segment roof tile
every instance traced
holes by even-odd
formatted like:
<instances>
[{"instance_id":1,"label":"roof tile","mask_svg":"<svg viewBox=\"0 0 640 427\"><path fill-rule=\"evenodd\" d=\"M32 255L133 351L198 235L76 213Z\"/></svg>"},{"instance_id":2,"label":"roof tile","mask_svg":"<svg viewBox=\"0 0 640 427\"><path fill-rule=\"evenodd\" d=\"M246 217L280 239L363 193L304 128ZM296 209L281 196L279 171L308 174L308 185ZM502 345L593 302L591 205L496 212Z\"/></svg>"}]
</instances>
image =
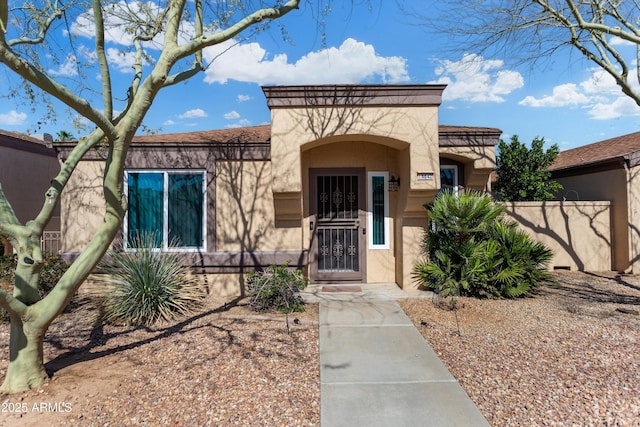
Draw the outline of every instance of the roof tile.
<instances>
[{"instance_id":1,"label":"roof tile","mask_svg":"<svg viewBox=\"0 0 640 427\"><path fill-rule=\"evenodd\" d=\"M640 150L640 132L633 133L613 138L576 148L560 152L554 163L549 169L550 171L569 168L577 166L599 163L621 157Z\"/></svg>"}]
</instances>

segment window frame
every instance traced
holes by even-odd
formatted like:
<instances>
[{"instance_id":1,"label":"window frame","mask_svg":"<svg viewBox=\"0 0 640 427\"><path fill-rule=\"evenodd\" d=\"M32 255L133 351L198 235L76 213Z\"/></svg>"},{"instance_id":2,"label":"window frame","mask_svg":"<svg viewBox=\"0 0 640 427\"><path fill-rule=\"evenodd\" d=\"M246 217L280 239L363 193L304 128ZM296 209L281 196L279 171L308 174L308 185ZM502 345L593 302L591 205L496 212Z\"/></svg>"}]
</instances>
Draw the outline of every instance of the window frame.
<instances>
[{"instance_id":1,"label":"window frame","mask_svg":"<svg viewBox=\"0 0 640 427\"><path fill-rule=\"evenodd\" d=\"M454 180L455 184L451 189L453 190L453 194L457 196L459 193L460 182L459 181L459 169L458 165L451 165L447 164L449 165L440 165L440 175L444 169L449 169L454 170ZM442 191L450 187L445 188L443 185L442 180L440 180L440 187L439 191Z\"/></svg>"},{"instance_id":2,"label":"window frame","mask_svg":"<svg viewBox=\"0 0 640 427\"><path fill-rule=\"evenodd\" d=\"M206 169L126 169L124 176L124 193L128 203L129 194L128 177L130 173L136 173L163 174L163 218L162 245L158 248L153 248L153 250L161 252L206 252L207 248L207 173ZM168 210L169 202L169 175L202 175L202 213L202 246L191 246L169 247L169 214ZM129 210L127 209L123 223L123 246L125 250L134 252L138 249L129 247L129 235L128 224Z\"/></svg>"},{"instance_id":3,"label":"window frame","mask_svg":"<svg viewBox=\"0 0 640 427\"><path fill-rule=\"evenodd\" d=\"M390 248L390 219L389 212L390 208L389 203L389 171L371 171L367 173L367 227L369 231L367 239L368 245L368 249L375 250L385 250ZM374 221L373 212L373 177L382 177L384 181L383 189L384 193L384 215L383 224L384 232L384 244L374 244L373 238L374 240L373 225Z\"/></svg>"}]
</instances>

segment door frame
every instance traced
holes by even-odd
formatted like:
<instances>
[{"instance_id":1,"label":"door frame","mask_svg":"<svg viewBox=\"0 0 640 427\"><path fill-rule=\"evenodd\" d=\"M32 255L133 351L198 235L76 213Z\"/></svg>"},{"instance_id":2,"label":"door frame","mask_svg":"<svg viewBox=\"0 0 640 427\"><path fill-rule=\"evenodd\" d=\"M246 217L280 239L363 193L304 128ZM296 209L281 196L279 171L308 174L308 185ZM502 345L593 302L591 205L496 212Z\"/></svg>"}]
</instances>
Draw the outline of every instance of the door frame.
<instances>
[{"instance_id":1,"label":"door frame","mask_svg":"<svg viewBox=\"0 0 640 427\"><path fill-rule=\"evenodd\" d=\"M367 238L366 234L367 218L367 202L366 181L367 177L365 168L309 168L309 213L310 223L309 270L310 278L313 283L366 283L366 266ZM339 176L341 175L354 175L358 177L358 222L357 229L359 253L359 274L355 272L344 273L340 272L318 272L318 265L317 230L318 232L317 207L317 176Z\"/></svg>"}]
</instances>

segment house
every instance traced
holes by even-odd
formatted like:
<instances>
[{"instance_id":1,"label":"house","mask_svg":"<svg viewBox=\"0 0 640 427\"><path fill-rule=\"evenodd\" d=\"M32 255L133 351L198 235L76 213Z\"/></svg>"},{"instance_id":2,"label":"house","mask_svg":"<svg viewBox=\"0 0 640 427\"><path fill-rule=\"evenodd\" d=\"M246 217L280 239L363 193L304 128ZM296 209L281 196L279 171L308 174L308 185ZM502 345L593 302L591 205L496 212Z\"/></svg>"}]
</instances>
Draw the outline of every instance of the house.
<instances>
[{"instance_id":1,"label":"house","mask_svg":"<svg viewBox=\"0 0 640 427\"><path fill-rule=\"evenodd\" d=\"M593 201L602 200L611 202L612 254L612 270L637 273L640 268L640 131L561 152L550 169L553 178L564 186L557 198L561 200Z\"/></svg>"},{"instance_id":2,"label":"house","mask_svg":"<svg viewBox=\"0 0 640 427\"><path fill-rule=\"evenodd\" d=\"M228 295L240 293L244 273L272 263L286 263L303 269L314 283L394 282L403 287L413 287L412 268L420 256L426 213L424 204L433 200L441 187L487 190L495 161L494 148L502 131L492 128L440 126L437 119L444 85L324 85L320 86L279 86L262 88L272 115L270 125L187 133L135 137L126 164L126 190L130 206L122 230L123 242L145 231L159 231L158 246L172 251L167 242L174 240L206 277L215 293ZM101 219L100 188L104 154L98 148L81 164L62 196L63 249L69 256L81 251ZM63 161L75 144L62 141L54 144Z\"/></svg>"},{"instance_id":3,"label":"house","mask_svg":"<svg viewBox=\"0 0 640 427\"><path fill-rule=\"evenodd\" d=\"M35 218L40 211L45 197L45 193L49 187L51 179L56 176L60 168L56 152L51 146L52 139L50 135L44 134L45 140L13 132L0 130L0 184L18 219L22 223ZM57 253L60 227L59 209L55 211L54 216L48 225L44 234L43 249L51 253ZM8 253L11 248L7 241L3 240L3 250Z\"/></svg>"}]
</instances>

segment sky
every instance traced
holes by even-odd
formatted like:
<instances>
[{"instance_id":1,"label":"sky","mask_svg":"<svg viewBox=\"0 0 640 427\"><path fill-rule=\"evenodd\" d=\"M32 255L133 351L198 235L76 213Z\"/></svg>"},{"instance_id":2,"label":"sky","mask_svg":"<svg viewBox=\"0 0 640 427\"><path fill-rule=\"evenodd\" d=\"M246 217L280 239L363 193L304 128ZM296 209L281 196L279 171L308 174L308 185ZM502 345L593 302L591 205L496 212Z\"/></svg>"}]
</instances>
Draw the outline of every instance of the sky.
<instances>
[{"instance_id":1,"label":"sky","mask_svg":"<svg viewBox=\"0 0 640 427\"><path fill-rule=\"evenodd\" d=\"M350 1L335 1L331 12L326 18L325 33L318 30L314 14L303 8L278 20L286 29L289 41L284 41L277 26L248 40L237 40L204 51L208 69L188 81L162 90L144 121L145 128L157 133L174 133L257 125L269 123L270 113L260 86L267 85L339 84L447 84L439 112L439 123L449 125L492 127L502 129L505 141L515 134L526 144L536 137L544 137L548 144L558 144L561 151L640 130L640 107L623 94L610 78L593 65L562 52L543 67L515 66L502 56L484 57L477 52L444 50L442 37L397 9L395 1L384 1L371 11L358 1L353 9ZM59 107L56 123L40 125L43 110L2 98L0 102L0 129L28 133L49 133L55 136L61 129L81 137L73 126L72 114ZM123 34L109 33L107 46L113 69L112 74L121 98L133 75L130 55L121 53L129 39ZM92 57L92 40L80 20L54 29L64 38L70 30L74 37L77 56ZM53 62L46 72L64 82L73 78L77 72L72 52ZM0 96L7 95L12 80L3 71L0 75Z\"/></svg>"}]
</instances>

